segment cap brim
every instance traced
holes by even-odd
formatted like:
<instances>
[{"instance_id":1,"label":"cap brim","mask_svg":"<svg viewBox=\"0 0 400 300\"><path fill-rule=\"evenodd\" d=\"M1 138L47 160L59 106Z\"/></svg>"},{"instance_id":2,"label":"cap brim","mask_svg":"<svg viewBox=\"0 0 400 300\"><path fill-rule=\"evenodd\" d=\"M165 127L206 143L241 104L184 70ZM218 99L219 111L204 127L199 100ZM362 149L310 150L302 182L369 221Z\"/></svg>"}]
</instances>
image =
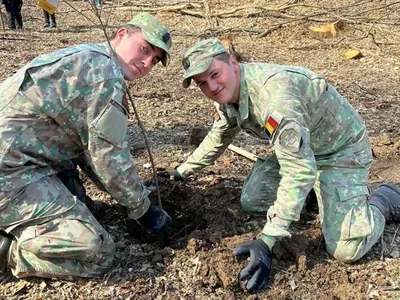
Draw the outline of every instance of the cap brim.
<instances>
[{"instance_id":1,"label":"cap brim","mask_svg":"<svg viewBox=\"0 0 400 300\"><path fill-rule=\"evenodd\" d=\"M208 69L211 64L213 57L210 57L205 63L192 69L184 74L184 79L182 83L182 85L184 88L188 88L190 86L192 77L201 73L202 73Z\"/></svg>"}]
</instances>

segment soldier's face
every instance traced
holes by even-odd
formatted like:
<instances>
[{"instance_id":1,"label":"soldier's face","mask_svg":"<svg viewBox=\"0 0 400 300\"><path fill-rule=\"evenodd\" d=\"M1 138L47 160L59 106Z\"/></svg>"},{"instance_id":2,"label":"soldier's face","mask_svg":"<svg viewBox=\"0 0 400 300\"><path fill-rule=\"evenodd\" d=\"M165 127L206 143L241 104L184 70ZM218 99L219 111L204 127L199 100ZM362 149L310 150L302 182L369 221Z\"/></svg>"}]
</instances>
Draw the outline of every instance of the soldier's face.
<instances>
[{"instance_id":1,"label":"soldier's face","mask_svg":"<svg viewBox=\"0 0 400 300\"><path fill-rule=\"evenodd\" d=\"M160 61L163 54L162 49L155 47L146 41L145 37L141 31L136 31L129 34L125 28L121 28L117 33L116 37L113 41L113 44L118 57L118 61L125 79L131 81L142 77L148 74L156 64Z\"/></svg>"},{"instance_id":2,"label":"soldier's face","mask_svg":"<svg viewBox=\"0 0 400 300\"><path fill-rule=\"evenodd\" d=\"M240 71L239 66L235 59L231 56L229 64L220 60L214 58L208 69L203 73L193 76L193 79L207 97L220 104L237 103L239 99L239 89Z\"/></svg>"}]
</instances>

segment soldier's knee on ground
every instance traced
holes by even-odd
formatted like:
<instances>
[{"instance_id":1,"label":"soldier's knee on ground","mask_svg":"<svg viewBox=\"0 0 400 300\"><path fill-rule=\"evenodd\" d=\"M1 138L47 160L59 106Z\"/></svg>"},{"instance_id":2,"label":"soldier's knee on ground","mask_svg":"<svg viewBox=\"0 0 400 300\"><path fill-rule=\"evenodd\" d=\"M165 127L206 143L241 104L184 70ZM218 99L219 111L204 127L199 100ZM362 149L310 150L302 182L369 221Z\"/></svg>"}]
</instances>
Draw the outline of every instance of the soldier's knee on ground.
<instances>
[{"instance_id":1,"label":"soldier's knee on ground","mask_svg":"<svg viewBox=\"0 0 400 300\"><path fill-rule=\"evenodd\" d=\"M362 250L362 246L363 238L358 238L353 240L343 241L339 241L331 243L326 243L326 251L333 257L337 260L346 263L352 263L360 259L364 254Z\"/></svg>"},{"instance_id":2,"label":"soldier's knee on ground","mask_svg":"<svg viewBox=\"0 0 400 300\"><path fill-rule=\"evenodd\" d=\"M268 205L267 200L253 199L255 198L250 197L246 194L242 194L240 200L241 206L243 210L247 213L258 216L263 215L265 215L271 205Z\"/></svg>"},{"instance_id":3,"label":"soldier's knee on ground","mask_svg":"<svg viewBox=\"0 0 400 300\"><path fill-rule=\"evenodd\" d=\"M111 237L104 229L103 232L88 224L79 220L70 220L66 219L59 223L55 223L51 222L29 229L21 235L19 244L21 250L25 250L34 254L38 257L44 258L57 257L94 261L98 260L102 260L104 256L114 256L115 250L115 246ZM68 241L65 241L66 237L68 237ZM65 246L60 247L61 243Z\"/></svg>"}]
</instances>

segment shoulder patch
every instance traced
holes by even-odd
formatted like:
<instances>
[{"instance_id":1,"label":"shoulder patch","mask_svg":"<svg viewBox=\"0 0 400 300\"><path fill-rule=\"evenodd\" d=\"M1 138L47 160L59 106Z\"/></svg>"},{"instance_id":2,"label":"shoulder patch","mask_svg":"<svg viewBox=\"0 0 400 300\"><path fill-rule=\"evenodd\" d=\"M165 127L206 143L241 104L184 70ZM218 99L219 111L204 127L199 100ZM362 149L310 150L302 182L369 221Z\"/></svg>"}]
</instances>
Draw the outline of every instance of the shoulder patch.
<instances>
[{"instance_id":1,"label":"shoulder patch","mask_svg":"<svg viewBox=\"0 0 400 300\"><path fill-rule=\"evenodd\" d=\"M120 146L124 140L127 133L128 125L126 116L123 111L124 109L120 104L112 100L108 104L98 118L94 122L94 127L97 131L100 137L106 140L111 143L115 146Z\"/></svg>"},{"instance_id":2,"label":"shoulder patch","mask_svg":"<svg viewBox=\"0 0 400 300\"><path fill-rule=\"evenodd\" d=\"M303 143L303 139L300 133L291 127L290 129L287 129L283 130L279 137L279 143L282 147L290 152L295 153L296 153L300 150Z\"/></svg>"},{"instance_id":3,"label":"shoulder patch","mask_svg":"<svg viewBox=\"0 0 400 300\"><path fill-rule=\"evenodd\" d=\"M298 155L302 155L305 148L305 146L308 141L307 134L303 127L302 127L297 123L293 121L284 124L282 129L279 130L278 137L276 140L276 144L281 150Z\"/></svg>"},{"instance_id":4,"label":"shoulder patch","mask_svg":"<svg viewBox=\"0 0 400 300\"><path fill-rule=\"evenodd\" d=\"M269 139L271 139L279 126L282 123L283 117L280 113L275 110L267 117L267 118L265 122L265 127L264 131L266 135Z\"/></svg>"}]
</instances>

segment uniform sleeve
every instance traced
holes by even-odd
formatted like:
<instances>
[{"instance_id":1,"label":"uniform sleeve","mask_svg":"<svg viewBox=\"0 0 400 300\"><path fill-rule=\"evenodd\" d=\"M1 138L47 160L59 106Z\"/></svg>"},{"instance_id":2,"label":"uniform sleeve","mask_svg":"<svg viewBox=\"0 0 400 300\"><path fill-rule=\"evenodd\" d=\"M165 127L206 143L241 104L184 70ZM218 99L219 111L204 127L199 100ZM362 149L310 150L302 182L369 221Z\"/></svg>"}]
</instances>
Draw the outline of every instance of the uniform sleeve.
<instances>
[{"instance_id":1,"label":"uniform sleeve","mask_svg":"<svg viewBox=\"0 0 400 300\"><path fill-rule=\"evenodd\" d=\"M306 197L315 183L317 170L315 157L310 146L310 133L308 128L309 116L307 109L307 99L304 99L305 91L310 84L305 76L297 75L300 78L288 76L286 73L276 75L267 82L262 89L259 96L263 99L268 99L268 105L265 118L267 130L270 125L272 133L271 139L280 167L281 180L277 193L277 198L273 206L270 207L267 214L267 222L262 232L267 238L267 243L271 249L276 240L286 236L290 236L288 229L292 221L298 221L300 217L300 213L304 204Z\"/></svg>"},{"instance_id":2,"label":"uniform sleeve","mask_svg":"<svg viewBox=\"0 0 400 300\"><path fill-rule=\"evenodd\" d=\"M213 163L224 151L232 141L236 134L240 131L235 118L229 118L219 105L216 105L216 114L214 118L214 122L211 130L199 146L187 160L183 164L178 167L177 171L184 177L197 172L203 168Z\"/></svg>"},{"instance_id":3,"label":"uniform sleeve","mask_svg":"<svg viewBox=\"0 0 400 300\"><path fill-rule=\"evenodd\" d=\"M88 128L87 150L90 157L96 174L104 187L110 195L122 205L128 208L130 218L135 219L139 218L146 212L150 205L150 203L147 197L149 192L139 180L137 168L130 152L130 148L128 130L128 121L124 108L121 103L123 98L122 83L120 79L114 79L102 82L92 87L91 92L87 95L89 104L87 112Z\"/></svg>"}]
</instances>

